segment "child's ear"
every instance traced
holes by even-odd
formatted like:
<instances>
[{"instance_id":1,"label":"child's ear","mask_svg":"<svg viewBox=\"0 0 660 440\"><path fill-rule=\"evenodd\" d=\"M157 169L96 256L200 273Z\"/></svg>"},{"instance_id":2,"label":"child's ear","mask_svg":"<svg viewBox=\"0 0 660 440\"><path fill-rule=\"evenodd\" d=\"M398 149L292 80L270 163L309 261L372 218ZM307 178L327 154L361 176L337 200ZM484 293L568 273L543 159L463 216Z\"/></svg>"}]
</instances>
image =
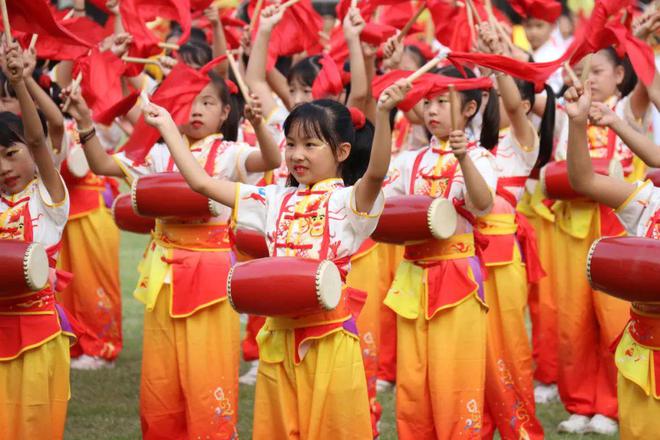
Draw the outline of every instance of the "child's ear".
<instances>
[{"instance_id":1,"label":"child's ear","mask_svg":"<svg viewBox=\"0 0 660 440\"><path fill-rule=\"evenodd\" d=\"M343 142L337 147L336 154L337 161L340 163L346 161L350 154L351 150L351 144L347 142Z\"/></svg>"},{"instance_id":2,"label":"child's ear","mask_svg":"<svg viewBox=\"0 0 660 440\"><path fill-rule=\"evenodd\" d=\"M227 104L225 105L223 105L221 115L223 123L226 121L229 116L231 110L231 106Z\"/></svg>"},{"instance_id":3,"label":"child's ear","mask_svg":"<svg viewBox=\"0 0 660 440\"><path fill-rule=\"evenodd\" d=\"M529 112L531 109L531 103L530 101L525 99L521 101L525 114L529 113Z\"/></svg>"},{"instance_id":4,"label":"child's ear","mask_svg":"<svg viewBox=\"0 0 660 440\"><path fill-rule=\"evenodd\" d=\"M476 101L475 100L471 100L467 102L463 108L462 112L463 116L466 120L466 121L473 117L477 111L478 110Z\"/></svg>"},{"instance_id":5,"label":"child's ear","mask_svg":"<svg viewBox=\"0 0 660 440\"><path fill-rule=\"evenodd\" d=\"M617 67L616 65L614 72L616 80L616 85L621 85L623 82L625 75L625 69L623 65L618 65Z\"/></svg>"}]
</instances>

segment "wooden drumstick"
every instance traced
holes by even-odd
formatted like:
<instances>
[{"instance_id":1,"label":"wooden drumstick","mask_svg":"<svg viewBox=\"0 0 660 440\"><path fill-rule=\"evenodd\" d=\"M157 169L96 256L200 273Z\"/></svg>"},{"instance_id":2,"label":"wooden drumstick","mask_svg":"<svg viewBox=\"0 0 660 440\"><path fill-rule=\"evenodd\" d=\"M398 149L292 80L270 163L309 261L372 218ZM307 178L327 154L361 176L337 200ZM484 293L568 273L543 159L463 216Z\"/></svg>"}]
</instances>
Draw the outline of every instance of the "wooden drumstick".
<instances>
[{"instance_id":1,"label":"wooden drumstick","mask_svg":"<svg viewBox=\"0 0 660 440\"><path fill-rule=\"evenodd\" d=\"M63 18L62 20L64 21L68 20L72 18L75 12L75 9L70 9L67 13Z\"/></svg>"},{"instance_id":2,"label":"wooden drumstick","mask_svg":"<svg viewBox=\"0 0 660 440\"><path fill-rule=\"evenodd\" d=\"M585 83L589 76L591 63L593 54L589 54L585 56L583 66L581 77L580 79L583 85Z\"/></svg>"},{"instance_id":3,"label":"wooden drumstick","mask_svg":"<svg viewBox=\"0 0 660 440\"><path fill-rule=\"evenodd\" d=\"M241 74L237 63L232 54L228 52L227 55L227 59L236 79L238 86L246 101L250 100L250 91Z\"/></svg>"},{"instance_id":4,"label":"wooden drumstick","mask_svg":"<svg viewBox=\"0 0 660 440\"><path fill-rule=\"evenodd\" d=\"M38 38L38 34L33 34L31 38L31 39L28 50L31 51L34 49L35 49Z\"/></svg>"},{"instance_id":5,"label":"wooden drumstick","mask_svg":"<svg viewBox=\"0 0 660 440\"><path fill-rule=\"evenodd\" d=\"M250 34L261 12L263 5L263 0L257 0L253 14L253 15L248 26L248 31Z\"/></svg>"},{"instance_id":6,"label":"wooden drumstick","mask_svg":"<svg viewBox=\"0 0 660 440\"><path fill-rule=\"evenodd\" d=\"M417 11L408 21L404 26L401 31L397 37L397 39L399 42L403 40L407 34L411 29L422 13L423 13L427 6L425 1L421 3L421 4Z\"/></svg>"},{"instance_id":7,"label":"wooden drumstick","mask_svg":"<svg viewBox=\"0 0 660 440\"><path fill-rule=\"evenodd\" d=\"M127 56L123 56L121 59L126 62L140 64L151 64L160 66L160 64L158 60L146 58L133 57Z\"/></svg>"},{"instance_id":8,"label":"wooden drumstick","mask_svg":"<svg viewBox=\"0 0 660 440\"><path fill-rule=\"evenodd\" d=\"M479 15L478 11L474 4L472 0L466 0L466 3L470 9L478 25L482 25L482 20L480 16Z\"/></svg>"},{"instance_id":9,"label":"wooden drumstick","mask_svg":"<svg viewBox=\"0 0 660 440\"><path fill-rule=\"evenodd\" d=\"M458 112L457 94L454 85L449 85L448 88L449 92L450 110L451 126L451 130L454 131L458 129L458 117L457 110Z\"/></svg>"},{"instance_id":10,"label":"wooden drumstick","mask_svg":"<svg viewBox=\"0 0 660 440\"><path fill-rule=\"evenodd\" d=\"M350 7L352 8L356 8L358 3L358 0L351 0L351 4Z\"/></svg>"},{"instance_id":11,"label":"wooden drumstick","mask_svg":"<svg viewBox=\"0 0 660 440\"><path fill-rule=\"evenodd\" d=\"M158 42L158 47L162 49L177 50L179 50L180 46L178 44L172 43L160 42L159 44Z\"/></svg>"},{"instance_id":12,"label":"wooden drumstick","mask_svg":"<svg viewBox=\"0 0 660 440\"><path fill-rule=\"evenodd\" d=\"M280 5L281 8L285 8L284 9L294 5L300 1L302 0L290 0Z\"/></svg>"},{"instance_id":13,"label":"wooden drumstick","mask_svg":"<svg viewBox=\"0 0 660 440\"><path fill-rule=\"evenodd\" d=\"M447 57L448 52L442 52L430 60L420 68L405 79L411 83L419 78L423 75L431 70L439 64L443 60Z\"/></svg>"},{"instance_id":14,"label":"wooden drumstick","mask_svg":"<svg viewBox=\"0 0 660 440\"><path fill-rule=\"evenodd\" d=\"M573 84L574 85L578 83L579 79L576 74L575 72L570 65L568 61L567 61L563 63L563 67L570 79Z\"/></svg>"},{"instance_id":15,"label":"wooden drumstick","mask_svg":"<svg viewBox=\"0 0 660 440\"><path fill-rule=\"evenodd\" d=\"M0 6L2 13L2 18L5 36L6 40L8 43L12 41L11 29L10 26L8 13L7 11L6 0L0 0Z\"/></svg>"},{"instance_id":16,"label":"wooden drumstick","mask_svg":"<svg viewBox=\"0 0 660 440\"><path fill-rule=\"evenodd\" d=\"M65 102L62 108L62 111L65 112L67 111L69 106L70 106L71 100L71 96L77 89L79 87L82 80L82 72L79 72L77 76L71 84L70 93Z\"/></svg>"}]
</instances>

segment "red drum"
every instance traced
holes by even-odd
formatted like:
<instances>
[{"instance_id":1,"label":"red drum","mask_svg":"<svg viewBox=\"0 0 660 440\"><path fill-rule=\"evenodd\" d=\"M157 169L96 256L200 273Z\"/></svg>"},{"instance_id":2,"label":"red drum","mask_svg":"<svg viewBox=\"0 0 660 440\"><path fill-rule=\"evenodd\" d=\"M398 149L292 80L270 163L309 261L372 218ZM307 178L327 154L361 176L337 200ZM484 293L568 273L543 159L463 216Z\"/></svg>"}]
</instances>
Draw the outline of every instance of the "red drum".
<instances>
[{"instance_id":1,"label":"red drum","mask_svg":"<svg viewBox=\"0 0 660 440\"><path fill-rule=\"evenodd\" d=\"M569 181L567 161L549 162L540 172L540 182L542 190L547 198L561 200L570 200L584 198L584 196L576 192L571 186ZM619 161L614 159L610 160L606 159L592 159L593 168L595 173L613 177L623 180L623 169Z\"/></svg>"},{"instance_id":2,"label":"red drum","mask_svg":"<svg viewBox=\"0 0 660 440\"><path fill-rule=\"evenodd\" d=\"M603 291L611 295L628 301L643 302L660 302L660 241L648 238L638 237L606 237L595 241L591 247L587 259L587 276L592 288Z\"/></svg>"},{"instance_id":3,"label":"red drum","mask_svg":"<svg viewBox=\"0 0 660 440\"><path fill-rule=\"evenodd\" d=\"M135 213L144 216L165 218L169 217L182 218L207 218L219 215L220 204L192 190L180 173L169 172L140 177L134 181L131 190L131 199Z\"/></svg>"},{"instance_id":4,"label":"red drum","mask_svg":"<svg viewBox=\"0 0 660 440\"><path fill-rule=\"evenodd\" d=\"M268 257L269 253L265 238L260 232L242 228L236 228L233 232L233 240L235 248L238 252L254 259Z\"/></svg>"},{"instance_id":5,"label":"red drum","mask_svg":"<svg viewBox=\"0 0 660 440\"><path fill-rule=\"evenodd\" d=\"M429 196L412 195L388 198L376 228L371 237L374 241L389 243L402 244L433 239L446 239L454 234L457 224L457 214L452 202L443 198L433 198Z\"/></svg>"},{"instance_id":6,"label":"red drum","mask_svg":"<svg viewBox=\"0 0 660 440\"><path fill-rule=\"evenodd\" d=\"M660 169L652 169L654 170L649 170L646 177L647 179L652 181L653 185L657 187L660 187Z\"/></svg>"},{"instance_id":7,"label":"red drum","mask_svg":"<svg viewBox=\"0 0 660 440\"><path fill-rule=\"evenodd\" d=\"M44 288L48 282L49 270L48 257L44 246L39 243L30 243L22 241L12 240L0 240L0 297L20 294L32 291L38 291Z\"/></svg>"},{"instance_id":8,"label":"red drum","mask_svg":"<svg viewBox=\"0 0 660 440\"><path fill-rule=\"evenodd\" d=\"M79 178L83 178L89 173L90 169L89 165L82 147L77 145L70 149L66 162L68 170L74 177Z\"/></svg>"},{"instance_id":9,"label":"red drum","mask_svg":"<svg viewBox=\"0 0 660 440\"><path fill-rule=\"evenodd\" d=\"M138 215L134 212L130 194L122 194L115 198L111 209L113 218L119 229L130 232L141 234L149 234L155 227L155 219L151 217L146 217Z\"/></svg>"},{"instance_id":10,"label":"red drum","mask_svg":"<svg viewBox=\"0 0 660 440\"><path fill-rule=\"evenodd\" d=\"M268 257L237 264L230 270L227 281L227 294L229 302L237 312L256 315L294 317L329 311L336 308L341 298L342 282L339 270L334 263L328 260L319 260L294 257Z\"/></svg>"}]
</instances>

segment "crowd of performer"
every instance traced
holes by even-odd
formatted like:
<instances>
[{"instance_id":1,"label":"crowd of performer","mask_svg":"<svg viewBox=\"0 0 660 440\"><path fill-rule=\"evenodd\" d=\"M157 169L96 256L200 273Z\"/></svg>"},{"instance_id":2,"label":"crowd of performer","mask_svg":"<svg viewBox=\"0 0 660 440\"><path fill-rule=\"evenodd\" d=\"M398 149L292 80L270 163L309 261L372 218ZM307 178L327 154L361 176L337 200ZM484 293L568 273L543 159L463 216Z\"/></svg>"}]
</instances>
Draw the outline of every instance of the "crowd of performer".
<instances>
[{"instance_id":1,"label":"crowd of performer","mask_svg":"<svg viewBox=\"0 0 660 440\"><path fill-rule=\"evenodd\" d=\"M122 368L122 287L144 305L139 411L143 439L238 439L239 386L255 386L252 437L256 439L372 439L381 435L379 393L395 390L396 435L403 440L478 438L542 439L545 435L537 407L559 400L569 415L553 431L648 439L660 432L660 194L660 148L653 139L660 129L660 83L653 50L660 27L660 7L630 0L600 0L579 11L554 0L357 0L341 0L332 10L307 0L252 0L230 5L211 0L73 0L73 8L59 9L46 0L3 0L0 88L0 439L63 439L68 402L77 396L69 369ZM120 230L151 235L139 264L137 286L119 285ZM250 367L240 378L241 357Z\"/></svg>"}]
</instances>

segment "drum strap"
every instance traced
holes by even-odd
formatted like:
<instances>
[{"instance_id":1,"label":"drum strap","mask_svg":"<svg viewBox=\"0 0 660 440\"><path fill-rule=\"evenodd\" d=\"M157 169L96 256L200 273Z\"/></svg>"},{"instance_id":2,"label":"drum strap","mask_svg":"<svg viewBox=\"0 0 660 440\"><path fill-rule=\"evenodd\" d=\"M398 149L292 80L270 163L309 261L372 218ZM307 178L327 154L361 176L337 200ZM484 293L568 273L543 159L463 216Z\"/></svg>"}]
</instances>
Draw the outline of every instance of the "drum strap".
<instances>
[{"instance_id":1,"label":"drum strap","mask_svg":"<svg viewBox=\"0 0 660 440\"><path fill-rule=\"evenodd\" d=\"M442 194L431 194L431 196L447 198L458 166L458 162L456 159L445 172L444 170L440 175L430 174L425 174L420 172L420 166L423 159L427 152L431 150L440 155L439 161L442 160L442 155L452 154L452 151L443 151L430 148L432 147L428 147L423 150L416 156L411 175L410 190L411 195L415 195L415 183L418 176L419 176L427 180L434 180L447 179L448 181L446 186Z\"/></svg>"},{"instance_id":2,"label":"drum strap","mask_svg":"<svg viewBox=\"0 0 660 440\"><path fill-rule=\"evenodd\" d=\"M217 138L213 143L211 147L204 166L205 171L211 176L215 175L215 170L216 156L219 149L223 142L223 138ZM173 158L170 156L167 167L167 171L173 172L175 164ZM196 148L191 150L191 152L200 151L202 150Z\"/></svg>"},{"instance_id":3,"label":"drum strap","mask_svg":"<svg viewBox=\"0 0 660 440\"><path fill-rule=\"evenodd\" d=\"M33 241L33 232L32 219L30 213L28 203L31 197L24 197L15 202L12 202L4 197L1 197L2 201L10 207L8 209L0 214L0 236L4 233L10 234L9 238L15 238L30 242ZM22 237L15 237L12 235L19 231L17 227L6 227L9 218L16 215L18 211L18 216L23 217L23 228L24 228Z\"/></svg>"},{"instance_id":4,"label":"drum strap","mask_svg":"<svg viewBox=\"0 0 660 440\"><path fill-rule=\"evenodd\" d=\"M660 234L660 209L654 213L654 214L650 219L649 227L646 233L646 238L653 238L657 239Z\"/></svg>"},{"instance_id":5,"label":"drum strap","mask_svg":"<svg viewBox=\"0 0 660 440\"><path fill-rule=\"evenodd\" d=\"M477 217L465 208L465 200L459 200L454 197L453 202L454 206L458 214L465 218L473 227L473 231L475 247L475 253L478 257L482 272L486 277L487 271L483 255L483 251L488 245L488 238L477 229Z\"/></svg>"}]
</instances>

